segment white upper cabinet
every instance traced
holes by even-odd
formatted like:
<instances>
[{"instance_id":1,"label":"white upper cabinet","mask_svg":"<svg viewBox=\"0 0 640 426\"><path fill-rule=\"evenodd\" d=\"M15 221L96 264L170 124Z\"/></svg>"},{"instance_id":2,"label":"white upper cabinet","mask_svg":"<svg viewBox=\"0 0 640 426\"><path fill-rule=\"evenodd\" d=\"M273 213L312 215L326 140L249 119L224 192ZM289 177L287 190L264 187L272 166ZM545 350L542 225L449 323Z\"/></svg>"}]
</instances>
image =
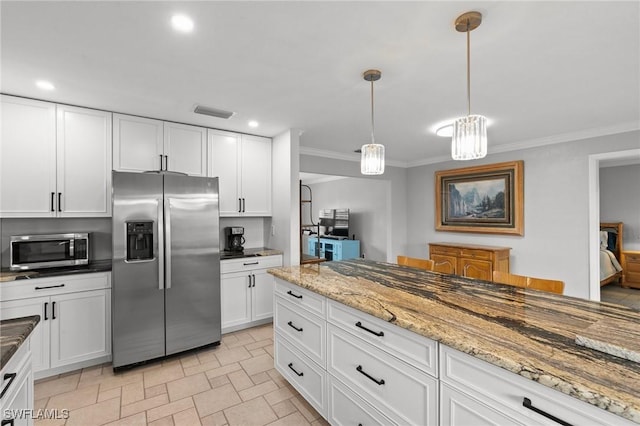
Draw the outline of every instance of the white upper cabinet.
<instances>
[{"instance_id":1,"label":"white upper cabinet","mask_svg":"<svg viewBox=\"0 0 640 426\"><path fill-rule=\"evenodd\" d=\"M113 161L115 171L140 172L155 170L165 170L179 172L194 176L206 176L207 168L207 148L206 129L201 127L168 122L140 117L120 114L114 114Z\"/></svg>"},{"instance_id":2,"label":"white upper cabinet","mask_svg":"<svg viewBox=\"0 0 640 426\"><path fill-rule=\"evenodd\" d=\"M160 170L162 161L164 165L163 130L163 121L119 114L114 114L113 119L113 168L118 171L135 172L153 170Z\"/></svg>"},{"instance_id":3,"label":"white upper cabinet","mask_svg":"<svg viewBox=\"0 0 640 426\"><path fill-rule=\"evenodd\" d=\"M185 173L192 176L207 176L207 134L205 128L195 126L166 122L164 124L164 140L165 170Z\"/></svg>"},{"instance_id":4,"label":"white upper cabinet","mask_svg":"<svg viewBox=\"0 0 640 426\"><path fill-rule=\"evenodd\" d=\"M2 142L0 146L0 217L84 217L111 216L111 113L103 111L59 105L46 102L2 96Z\"/></svg>"},{"instance_id":5,"label":"white upper cabinet","mask_svg":"<svg viewBox=\"0 0 640 426\"><path fill-rule=\"evenodd\" d=\"M209 149L209 177L219 177L220 211L220 216L271 216L271 140L266 138L208 129Z\"/></svg>"}]
</instances>

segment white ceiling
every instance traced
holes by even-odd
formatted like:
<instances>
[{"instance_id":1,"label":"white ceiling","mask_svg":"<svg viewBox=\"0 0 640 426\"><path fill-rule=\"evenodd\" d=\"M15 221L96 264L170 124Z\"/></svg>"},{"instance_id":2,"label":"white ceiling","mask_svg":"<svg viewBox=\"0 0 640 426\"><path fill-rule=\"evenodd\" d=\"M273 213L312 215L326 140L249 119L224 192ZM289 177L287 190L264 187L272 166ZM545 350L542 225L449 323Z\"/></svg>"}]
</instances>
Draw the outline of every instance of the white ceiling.
<instances>
[{"instance_id":1,"label":"white ceiling","mask_svg":"<svg viewBox=\"0 0 640 426\"><path fill-rule=\"evenodd\" d=\"M388 163L407 166L449 158L449 141L433 134L435 124L466 113L465 35L454 30L453 20L464 11L477 10L485 16L482 25L471 34L472 112L484 114L493 122L489 129L489 153L640 128L640 1L528 2L521 1L353 2L150 2L19 2L1 1L1 91L6 93L274 137L288 128L302 128L301 150L357 158L353 151L370 140L370 87L361 74L370 67L382 70L382 79L375 84L376 140L386 146ZM192 34L176 34L168 23L175 12L189 14L196 23ZM195 103L237 112L229 121L192 113ZM35 87L35 79L49 79L57 89L46 93ZM256 130L246 126L250 118L261 122Z\"/></svg>"}]
</instances>

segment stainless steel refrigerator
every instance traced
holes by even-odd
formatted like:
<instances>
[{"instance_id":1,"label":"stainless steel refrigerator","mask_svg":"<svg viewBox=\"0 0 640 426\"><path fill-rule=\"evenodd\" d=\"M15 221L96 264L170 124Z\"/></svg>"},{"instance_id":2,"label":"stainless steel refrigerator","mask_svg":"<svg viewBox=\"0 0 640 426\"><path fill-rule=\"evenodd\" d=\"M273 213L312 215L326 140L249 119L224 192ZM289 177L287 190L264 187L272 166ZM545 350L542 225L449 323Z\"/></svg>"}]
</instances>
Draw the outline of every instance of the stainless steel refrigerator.
<instances>
[{"instance_id":1,"label":"stainless steel refrigerator","mask_svg":"<svg viewBox=\"0 0 640 426\"><path fill-rule=\"evenodd\" d=\"M113 172L112 287L112 345L114 369L219 342L221 337L220 296L219 209L218 179L188 176L169 173L135 173Z\"/></svg>"}]
</instances>

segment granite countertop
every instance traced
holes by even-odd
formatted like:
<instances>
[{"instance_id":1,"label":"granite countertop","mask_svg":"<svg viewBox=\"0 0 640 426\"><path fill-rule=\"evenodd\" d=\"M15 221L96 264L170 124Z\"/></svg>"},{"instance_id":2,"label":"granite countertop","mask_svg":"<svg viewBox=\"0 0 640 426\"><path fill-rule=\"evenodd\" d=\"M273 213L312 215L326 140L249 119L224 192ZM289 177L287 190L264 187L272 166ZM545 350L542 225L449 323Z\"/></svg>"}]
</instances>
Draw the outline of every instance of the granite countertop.
<instances>
[{"instance_id":1,"label":"granite countertop","mask_svg":"<svg viewBox=\"0 0 640 426\"><path fill-rule=\"evenodd\" d=\"M259 248L249 248L245 249L241 252L236 252L224 251L224 250L220 252L220 259L225 260L242 258L253 257L258 257L276 255L282 255L284 251L263 247Z\"/></svg>"},{"instance_id":2,"label":"granite countertop","mask_svg":"<svg viewBox=\"0 0 640 426\"><path fill-rule=\"evenodd\" d=\"M565 296L399 266L392 264L356 259L344 261L270 269L272 275L429 338L640 424L640 364L575 344L576 335L598 321L612 319L637 326L640 322L640 312L626 307Z\"/></svg>"},{"instance_id":3,"label":"granite countertop","mask_svg":"<svg viewBox=\"0 0 640 426\"><path fill-rule=\"evenodd\" d=\"M112 267L112 262L110 258L106 260L99 260L93 261L86 265L78 265L65 267L18 271L11 271L7 268L0 269L0 282L4 282L25 279L43 278L48 277L86 273L105 272L111 271Z\"/></svg>"},{"instance_id":4,"label":"granite countertop","mask_svg":"<svg viewBox=\"0 0 640 426\"><path fill-rule=\"evenodd\" d=\"M28 337L40 320L39 314L34 316L30 316L12 319L8 319L0 321L0 369L5 367L13 355Z\"/></svg>"}]
</instances>

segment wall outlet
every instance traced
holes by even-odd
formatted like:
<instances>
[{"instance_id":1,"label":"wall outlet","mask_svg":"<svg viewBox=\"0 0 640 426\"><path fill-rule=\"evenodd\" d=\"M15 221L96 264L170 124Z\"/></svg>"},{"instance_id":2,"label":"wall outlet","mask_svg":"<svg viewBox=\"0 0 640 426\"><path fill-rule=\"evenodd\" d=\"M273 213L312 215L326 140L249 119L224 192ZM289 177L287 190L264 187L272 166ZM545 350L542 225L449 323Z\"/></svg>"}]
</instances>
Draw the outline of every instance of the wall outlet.
<instances>
[{"instance_id":1,"label":"wall outlet","mask_svg":"<svg viewBox=\"0 0 640 426\"><path fill-rule=\"evenodd\" d=\"M365 257L365 253L362 253L361 256L362 259L366 258Z\"/></svg>"},{"instance_id":2,"label":"wall outlet","mask_svg":"<svg viewBox=\"0 0 640 426\"><path fill-rule=\"evenodd\" d=\"M271 225L271 235L274 236L275 236L276 231L276 227L275 225Z\"/></svg>"}]
</instances>

